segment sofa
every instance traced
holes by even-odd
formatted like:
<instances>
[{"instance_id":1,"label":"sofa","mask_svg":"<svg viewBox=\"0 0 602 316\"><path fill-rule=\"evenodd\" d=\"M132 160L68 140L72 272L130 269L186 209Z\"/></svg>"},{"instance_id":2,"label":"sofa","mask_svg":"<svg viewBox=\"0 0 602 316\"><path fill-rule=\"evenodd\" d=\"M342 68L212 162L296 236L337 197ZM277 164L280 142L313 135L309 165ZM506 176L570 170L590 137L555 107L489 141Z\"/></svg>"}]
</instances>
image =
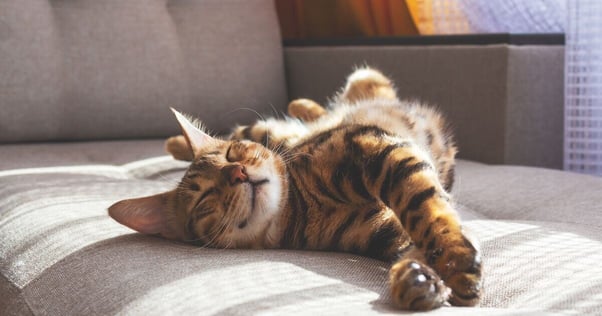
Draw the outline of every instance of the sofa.
<instances>
[{"instance_id":1,"label":"sofa","mask_svg":"<svg viewBox=\"0 0 602 316\"><path fill-rule=\"evenodd\" d=\"M165 155L163 141L179 132L169 106L199 117L214 133L225 134L236 124L247 124L261 115L280 115L291 98L308 97L324 103L355 65L370 64L394 78L401 96L437 105L451 120L460 149L453 195L466 229L479 240L484 262L484 294L479 307L444 307L429 313L436 315L517 315L602 314L602 179L558 170L562 168L563 82L563 48L561 42L517 40L513 36L418 38L363 42L301 42L282 44L272 0L1 0L0 7L0 315L33 315L320 314L399 314L389 303L387 263L351 254L284 250L230 250L210 249L139 234L111 220L106 208L118 200L161 192L175 186L188 164Z\"/></svg>"}]
</instances>

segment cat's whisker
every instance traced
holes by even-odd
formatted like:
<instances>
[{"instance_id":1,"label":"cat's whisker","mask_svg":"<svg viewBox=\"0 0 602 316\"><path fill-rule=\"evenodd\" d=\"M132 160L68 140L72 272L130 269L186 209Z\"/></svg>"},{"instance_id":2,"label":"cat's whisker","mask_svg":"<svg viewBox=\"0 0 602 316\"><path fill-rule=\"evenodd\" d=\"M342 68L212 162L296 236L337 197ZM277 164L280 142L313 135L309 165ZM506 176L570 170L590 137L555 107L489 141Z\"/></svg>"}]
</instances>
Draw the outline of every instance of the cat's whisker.
<instances>
[{"instance_id":1,"label":"cat's whisker","mask_svg":"<svg viewBox=\"0 0 602 316\"><path fill-rule=\"evenodd\" d=\"M242 198L242 194L238 191L233 200L233 201L229 206L227 210L227 214L231 217L235 218L239 218L241 214L240 210L239 203ZM235 209L237 210L232 210Z\"/></svg>"},{"instance_id":2,"label":"cat's whisker","mask_svg":"<svg viewBox=\"0 0 602 316\"><path fill-rule=\"evenodd\" d=\"M268 104L272 110L272 112L276 118L282 118L282 119L286 117L282 111L278 111L274 106L272 103L268 103Z\"/></svg>"},{"instance_id":3,"label":"cat's whisker","mask_svg":"<svg viewBox=\"0 0 602 316\"><path fill-rule=\"evenodd\" d=\"M255 110L251 108L250 108L245 107L236 109L226 112L227 116L228 115L238 111L245 110L254 113L260 120L265 121L265 120L264 116L260 114L260 113Z\"/></svg>"},{"instance_id":4,"label":"cat's whisker","mask_svg":"<svg viewBox=\"0 0 602 316\"><path fill-rule=\"evenodd\" d=\"M178 184L182 181L179 180L181 179L169 178L165 175L160 173L156 176L158 176L158 178L152 180L156 181L160 181L164 183L173 184L175 183Z\"/></svg>"},{"instance_id":5,"label":"cat's whisker","mask_svg":"<svg viewBox=\"0 0 602 316\"><path fill-rule=\"evenodd\" d=\"M234 239L232 238L230 238L228 243L226 247L224 248L230 248L230 247L234 241Z\"/></svg>"},{"instance_id":6,"label":"cat's whisker","mask_svg":"<svg viewBox=\"0 0 602 316\"><path fill-rule=\"evenodd\" d=\"M213 243L214 243L219 236L224 232L227 227L227 226L223 219L218 222L218 224L207 233L206 236L210 236L212 235L214 236L209 238L211 239L203 245L202 244L201 248L212 248Z\"/></svg>"},{"instance_id":7,"label":"cat's whisker","mask_svg":"<svg viewBox=\"0 0 602 316\"><path fill-rule=\"evenodd\" d=\"M214 233L218 231L218 226L215 226L204 234L200 235L199 236L198 234L196 239L188 239L184 241L191 242L200 241L205 239L208 238L213 239L209 236L214 235ZM206 242L205 245L207 244Z\"/></svg>"},{"instance_id":8,"label":"cat's whisker","mask_svg":"<svg viewBox=\"0 0 602 316\"><path fill-rule=\"evenodd\" d=\"M226 211L225 214L227 215L220 218L218 223L203 235L199 236L199 238L191 241L197 241L204 240L208 238L210 240L199 246L199 247L204 248L212 248L214 245L217 246L217 241L221 235L225 232L229 225L231 224L229 218L228 213L232 213ZM237 203L234 201L237 200L240 194L233 194L235 195L225 197L226 206L227 204L230 208ZM212 209L206 212L213 212L216 211ZM201 213L206 213L205 211Z\"/></svg>"},{"instance_id":9,"label":"cat's whisker","mask_svg":"<svg viewBox=\"0 0 602 316\"><path fill-rule=\"evenodd\" d=\"M233 222L231 219L233 216L231 211L229 211L233 206L237 204L240 195L238 192L232 196L226 197L226 201L230 201L226 204L229 207L225 210L224 215L220 220L218 224L212 230L211 235L215 235L205 244L205 247L211 247Z\"/></svg>"},{"instance_id":10,"label":"cat's whisker","mask_svg":"<svg viewBox=\"0 0 602 316\"><path fill-rule=\"evenodd\" d=\"M271 150L274 152L280 155L283 155L287 153L291 152L292 148L285 146L285 142L283 141L281 141L276 144L276 146Z\"/></svg>"},{"instance_id":11,"label":"cat's whisker","mask_svg":"<svg viewBox=\"0 0 602 316\"><path fill-rule=\"evenodd\" d=\"M293 153L295 154L288 155L282 158L286 165L292 161L293 161L299 157L304 156L308 157L309 159L313 159L313 155L312 155L308 153Z\"/></svg>"}]
</instances>

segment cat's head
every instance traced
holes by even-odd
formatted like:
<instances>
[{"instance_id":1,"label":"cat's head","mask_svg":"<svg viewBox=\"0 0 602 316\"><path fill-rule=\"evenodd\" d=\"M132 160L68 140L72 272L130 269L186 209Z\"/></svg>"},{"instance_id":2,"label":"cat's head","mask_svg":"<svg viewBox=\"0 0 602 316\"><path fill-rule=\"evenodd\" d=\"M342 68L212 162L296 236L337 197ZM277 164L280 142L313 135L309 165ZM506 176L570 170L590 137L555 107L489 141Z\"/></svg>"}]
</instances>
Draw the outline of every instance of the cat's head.
<instances>
[{"instance_id":1,"label":"cat's head","mask_svg":"<svg viewBox=\"0 0 602 316\"><path fill-rule=\"evenodd\" d=\"M200 244L220 248L228 248L259 247L266 237L268 225L275 219L285 200L287 191L285 168L282 158L260 144L248 141L238 141L224 140L210 136L181 114L174 110L188 143L194 154L194 159L179 184L174 190L153 196L119 201L109 208L109 215L120 223L144 234L159 234L167 238L188 241L196 241Z\"/></svg>"}]
</instances>

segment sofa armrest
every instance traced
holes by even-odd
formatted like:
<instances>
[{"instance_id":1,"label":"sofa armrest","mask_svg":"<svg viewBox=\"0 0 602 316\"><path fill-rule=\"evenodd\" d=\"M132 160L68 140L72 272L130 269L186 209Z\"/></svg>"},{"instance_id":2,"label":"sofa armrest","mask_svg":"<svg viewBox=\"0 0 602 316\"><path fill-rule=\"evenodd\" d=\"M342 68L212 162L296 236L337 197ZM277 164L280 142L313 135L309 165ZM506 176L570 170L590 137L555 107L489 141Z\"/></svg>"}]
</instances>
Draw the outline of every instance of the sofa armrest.
<instances>
[{"instance_id":1,"label":"sofa armrest","mask_svg":"<svg viewBox=\"0 0 602 316\"><path fill-rule=\"evenodd\" d=\"M344 83L344 79L354 66L368 64L379 69L391 77L396 84L401 98L416 99L438 106L447 116L454 130L460 150L459 157L487 163L537 166L562 169L563 131L563 90L564 48L561 35L559 40L534 41L533 46L523 40L517 43L509 37L483 42L481 37L475 36L477 44L471 44L469 36L461 37L461 45L452 45L449 39L443 41L444 45L438 45L428 38L424 40L425 45L421 45L420 41L378 43L343 45L339 42L335 46L322 42L317 45L298 44L288 45L284 48L289 98L304 97L326 102L327 98Z\"/></svg>"}]
</instances>

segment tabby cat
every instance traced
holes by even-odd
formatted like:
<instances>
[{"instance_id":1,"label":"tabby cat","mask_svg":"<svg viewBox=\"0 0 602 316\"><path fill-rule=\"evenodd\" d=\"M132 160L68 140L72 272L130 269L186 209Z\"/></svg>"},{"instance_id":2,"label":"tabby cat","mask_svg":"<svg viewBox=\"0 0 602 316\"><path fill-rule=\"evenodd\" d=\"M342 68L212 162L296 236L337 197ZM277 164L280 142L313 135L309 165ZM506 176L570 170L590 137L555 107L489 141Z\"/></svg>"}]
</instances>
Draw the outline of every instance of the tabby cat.
<instances>
[{"instance_id":1,"label":"tabby cat","mask_svg":"<svg viewBox=\"0 0 602 316\"><path fill-rule=\"evenodd\" d=\"M224 248L282 248L349 252L391 262L390 284L393 303L401 309L430 310L448 302L454 305L471 306L478 303L481 293L481 260L477 248L463 232L449 193L453 180L455 147L442 116L434 110L416 103L400 101L390 80L375 69L361 67L348 77L346 85L334 98L328 110L310 100L295 100L289 106L289 114L294 118L260 120L253 125L237 127L229 140L209 136L199 125L173 110L185 135L171 138L165 144L174 157L193 161L175 190L152 196L121 201L109 207L109 214L120 223L145 234L159 234L167 238L195 242L205 246Z\"/></svg>"}]
</instances>

